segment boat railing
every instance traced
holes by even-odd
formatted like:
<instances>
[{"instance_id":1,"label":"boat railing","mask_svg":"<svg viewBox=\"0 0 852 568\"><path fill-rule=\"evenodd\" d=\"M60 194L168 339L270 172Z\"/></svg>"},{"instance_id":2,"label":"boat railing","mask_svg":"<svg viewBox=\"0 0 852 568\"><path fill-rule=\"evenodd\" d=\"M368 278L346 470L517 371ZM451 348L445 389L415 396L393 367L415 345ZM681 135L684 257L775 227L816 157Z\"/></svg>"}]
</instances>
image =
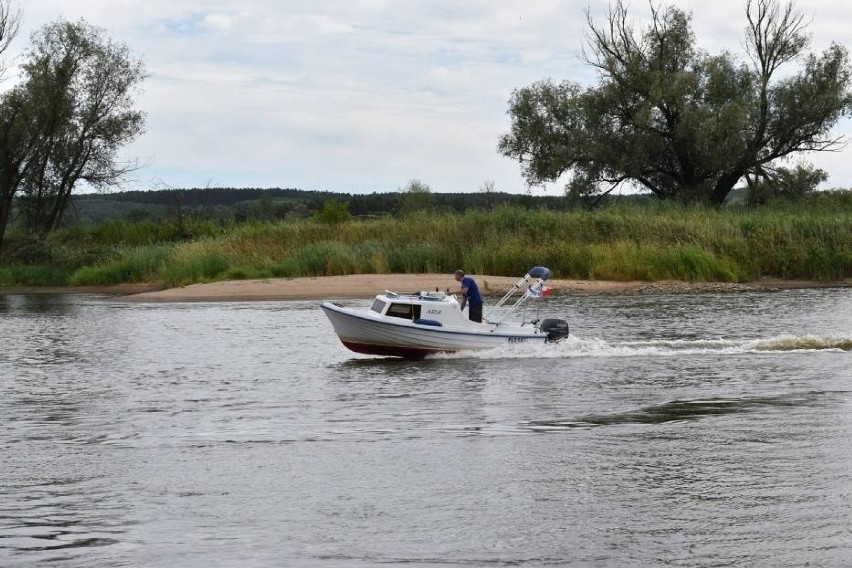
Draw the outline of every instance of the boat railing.
<instances>
[{"instance_id":1,"label":"boat railing","mask_svg":"<svg viewBox=\"0 0 852 568\"><path fill-rule=\"evenodd\" d=\"M534 267L513 286L506 293L483 317L487 321L498 324L505 322L511 316L517 316L517 311L525 302L528 298L540 296L547 280L551 277L551 271L544 267ZM516 298L514 302L507 306L511 300L520 291L520 296Z\"/></svg>"},{"instance_id":2,"label":"boat railing","mask_svg":"<svg viewBox=\"0 0 852 568\"><path fill-rule=\"evenodd\" d=\"M390 299L407 298L411 300L418 300L438 302L443 301L450 296L446 293L441 291L421 291L408 294L404 293L399 293L388 290L385 290L385 296Z\"/></svg>"},{"instance_id":3,"label":"boat railing","mask_svg":"<svg viewBox=\"0 0 852 568\"><path fill-rule=\"evenodd\" d=\"M432 301L443 301L448 295L444 292L436 290L437 291L423 291L419 292L418 297L423 300Z\"/></svg>"}]
</instances>

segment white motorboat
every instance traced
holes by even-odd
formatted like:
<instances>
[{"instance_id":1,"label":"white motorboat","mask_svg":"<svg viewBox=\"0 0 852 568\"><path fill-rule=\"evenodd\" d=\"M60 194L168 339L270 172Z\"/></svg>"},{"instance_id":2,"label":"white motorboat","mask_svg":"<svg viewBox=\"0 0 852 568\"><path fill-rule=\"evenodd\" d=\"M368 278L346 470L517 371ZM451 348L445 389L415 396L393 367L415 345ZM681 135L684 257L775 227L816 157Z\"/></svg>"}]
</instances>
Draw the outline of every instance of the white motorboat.
<instances>
[{"instance_id":1,"label":"white motorboat","mask_svg":"<svg viewBox=\"0 0 852 568\"><path fill-rule=\"evenodd\" d=\"M541 344L567 337L569 332L567 322L554 318L516 321L520 306L528 299L547 295L546 281L550 276L550 271L543 267L534 267L509 290L485 315L482 323L472 322L465 316L456 297L446 293L425 291L413 294L401 294L390 291L377 295L369 307L357 308L345 307L326 301L321 306L343 344L352 351L367 354L418 359L434 353L489 349L508 344L529 343ZM513 305L508 302L518 293Z\"/></svg>"}]
</instances>

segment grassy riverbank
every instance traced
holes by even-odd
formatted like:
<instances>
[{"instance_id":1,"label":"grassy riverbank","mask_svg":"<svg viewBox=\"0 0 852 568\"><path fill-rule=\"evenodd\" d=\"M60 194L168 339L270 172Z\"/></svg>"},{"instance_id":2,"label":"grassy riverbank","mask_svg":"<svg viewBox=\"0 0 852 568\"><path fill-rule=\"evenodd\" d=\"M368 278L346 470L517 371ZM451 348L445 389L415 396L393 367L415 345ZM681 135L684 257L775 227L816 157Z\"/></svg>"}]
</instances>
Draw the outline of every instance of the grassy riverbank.
<instances>
[{"instance_id":1,"label":"grassy riverbank","mask_svg":"<svg viewBox=\"0 0 852 568\"><path fill-rule=\"evenodd\" d=\"M167 287L227 279L340 275L359 273L447 273L460 266L473 273L516 276L534 264L547 265L558 278L609 280L678 280L698 282L743 282L765 277L830 281L852 277L852 193L844 192L758 209L717 209L660 204L652 207L613 207L603 210L566 213L509 208L463 214L421 213L401 219L391 217L326 224L309 220L219 226L210 222L114 223L59 232L44 242L34 264L0 266L0 285L101 285L151 281Z\"/></svg>"}]
</instances>

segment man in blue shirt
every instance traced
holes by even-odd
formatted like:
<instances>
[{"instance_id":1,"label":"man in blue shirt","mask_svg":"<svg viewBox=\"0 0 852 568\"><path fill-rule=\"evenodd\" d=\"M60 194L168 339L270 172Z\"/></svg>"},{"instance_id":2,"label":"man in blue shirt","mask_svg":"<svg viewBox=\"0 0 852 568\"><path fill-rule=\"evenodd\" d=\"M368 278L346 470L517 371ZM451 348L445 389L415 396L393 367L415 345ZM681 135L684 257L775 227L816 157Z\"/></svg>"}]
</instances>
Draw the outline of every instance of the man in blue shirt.
<instances>
[{"instance_id":1,"label":"man in blue shirt","mask_svg":"<svg viewBox=\"0 0 852 568\"><path fill-rule=\"evenodd\" d=\"M466 277L464 271L457 269L454 273L455 280L461 284L461 291L462 299L460 303L462 311L466 304L469 304L469 320L476 322L482 322L482 317L483 299L481 295L477 284L474 279L470 277Z\"/></svg>"}]
</instances>

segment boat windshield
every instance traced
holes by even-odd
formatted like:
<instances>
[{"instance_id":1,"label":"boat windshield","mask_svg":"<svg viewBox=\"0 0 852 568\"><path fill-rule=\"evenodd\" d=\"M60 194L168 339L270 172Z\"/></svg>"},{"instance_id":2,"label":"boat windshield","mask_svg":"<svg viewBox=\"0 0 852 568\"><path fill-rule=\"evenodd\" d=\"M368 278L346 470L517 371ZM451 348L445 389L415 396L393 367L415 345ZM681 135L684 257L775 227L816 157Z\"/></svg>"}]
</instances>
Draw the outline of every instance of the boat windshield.
<instances>
[{"instance_id":1,"label":"boat windshield","mask_svg":"<svg viewBox=\"0 0 852 568\"><path fill-rule=\"evenodd\" d=\"M378 299L375 299L370 309L375 312L379 313L383 313L382 312L386 304L385 302L377 298Z\"/></svg>"}]
</instances>

